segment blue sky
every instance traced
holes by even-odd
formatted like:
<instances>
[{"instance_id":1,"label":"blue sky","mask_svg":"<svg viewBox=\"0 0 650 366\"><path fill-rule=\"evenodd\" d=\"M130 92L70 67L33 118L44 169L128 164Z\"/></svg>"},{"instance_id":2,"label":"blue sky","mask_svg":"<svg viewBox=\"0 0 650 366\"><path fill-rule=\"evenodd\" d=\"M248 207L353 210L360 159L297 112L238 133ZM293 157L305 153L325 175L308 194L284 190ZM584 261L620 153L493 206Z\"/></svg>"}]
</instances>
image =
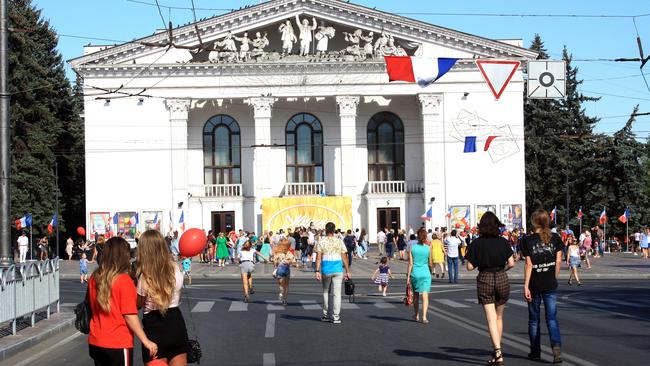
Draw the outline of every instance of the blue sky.
<instances>
[{"instance_id":1,"label":"blue sky","mask_svg":"<svg viewBox=\"0 0 650 366\"><path fill-rule=\"evenodd\" d=\"M540 33L552 58L560 58L562 48L565 44L576 59L605 59L625 57L638 57L636 34L632 18L569 18L547 17L503 17L426 15L421 13L506 14L542 14L649 15L635 19L646 53L650 53L650 1L642 0L609 1L601 0L548 0L544 1L496 0L490 1L468 0L445 1L423 0L400 1L390 0L353 0L352 2L392 13L419 13L406 16L438 25L490 38L501 39L522 38L527 48L535 33ZM156 7L137 2L155 3L155 0L33 0L34 5L43 10L43 15L61 35L59 49L65 60L81 55L84 44L111 44L111 42L71 37L77 36L126 41L148 35L163 25ZM596 127L596 131L610 133L622 127L636 104L640 104L640 112L650 112L650 94L641 77L638 63L621 63L594 61L577 61L573 64L581 69L579 75L584 81L581 90L587 95L603 97L598 101L585 104L587 114L604 118ZM224 11L199 9L236 9L244 6L258 4L258 0L194 0L198 19L224 13ZM171 19L174 25L186 23L193 19L192 11L184 9L162 9L165 20ZM645 139L650 133L650 116L640 116L635 127L638 137ZM158 0L162 6L189 8L192 0ZM650 62L644 69L646 74L650 74Z\"/></svg>"}]
</instances>

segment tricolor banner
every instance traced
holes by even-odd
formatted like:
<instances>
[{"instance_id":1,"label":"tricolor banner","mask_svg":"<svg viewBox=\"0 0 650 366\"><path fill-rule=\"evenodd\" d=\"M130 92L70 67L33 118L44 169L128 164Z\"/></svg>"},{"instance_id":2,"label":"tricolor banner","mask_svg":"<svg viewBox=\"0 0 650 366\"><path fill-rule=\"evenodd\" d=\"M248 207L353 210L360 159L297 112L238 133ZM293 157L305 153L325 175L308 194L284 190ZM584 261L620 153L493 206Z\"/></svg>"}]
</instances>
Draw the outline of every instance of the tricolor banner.
<instances>
[{"instance_id":1,"label":"tricolor banner","mask_svg":"<svg viewBox=\"0 0 650 366\"><path fill-rule=\"evenodd\" d=\"M32 214L28 214L15 221L15 223L17 230L21 230L22 228L31 227L32 225Z\"/></svg>"},{"instance_id":2,"label":"tricolor banner","mask_svg":"<svg viewBox=\"0 0 650 366\"><path fill-rule=\"evenodd\" d=\"M406 56L385 56L386 68L389 77L389 81L403 81L417 83L423 88L433 83L450 70L458 60L457 58L429 58Z\"/></svg>"}]
</instances>

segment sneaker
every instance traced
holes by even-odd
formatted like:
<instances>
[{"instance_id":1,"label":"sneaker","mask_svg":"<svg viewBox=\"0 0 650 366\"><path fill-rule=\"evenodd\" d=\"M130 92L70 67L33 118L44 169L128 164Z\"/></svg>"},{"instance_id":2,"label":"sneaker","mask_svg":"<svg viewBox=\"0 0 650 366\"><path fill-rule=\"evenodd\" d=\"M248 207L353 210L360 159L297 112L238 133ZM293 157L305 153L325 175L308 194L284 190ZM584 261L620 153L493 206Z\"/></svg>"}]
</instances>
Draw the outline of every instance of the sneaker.
<instances>
[{"instance_id":1,"label":"sneaker","mask_svg":"<svg viewBox=\"0 0 650 366\"><path fill-rule=\"evenodd\" d=\"M333 322L331 323L336 324L341 324L341 320L339 319L335 319L331 321Z\"/></svg>"},{"instance_id":2,"label":"sneaker","mask_svg":"<svg viewBox=\"0 0 650 366\"><path fill-rule=\"evenodd\" d=\"M563 360L561 352L561 348L559 346L556 346L552 347L553 358L553 362L554 364L563 362Z\"/></svg>"},{"instance_id":3,"label":"sneaker","mask_svg":"<svg viewBox=\"0 0 650 366\"><path fill-rule=\"evenodd\" d=\"M332 322L332 318L331 320L330 318L326 316L322 316L321 318L321 322Z\"/></svg>"}]
</instances>

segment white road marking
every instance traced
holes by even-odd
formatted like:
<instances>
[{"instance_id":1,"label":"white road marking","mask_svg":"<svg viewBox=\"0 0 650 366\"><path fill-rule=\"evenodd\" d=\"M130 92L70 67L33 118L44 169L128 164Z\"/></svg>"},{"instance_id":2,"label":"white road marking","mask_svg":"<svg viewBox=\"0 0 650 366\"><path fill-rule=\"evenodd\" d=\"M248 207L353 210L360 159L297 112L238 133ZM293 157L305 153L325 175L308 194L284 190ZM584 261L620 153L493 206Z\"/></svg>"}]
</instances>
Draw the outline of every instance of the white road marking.
<instances>
[{"instance_id":1,"label":"white road marking","mask_svg":"<svg viewBox=\"0 0 650 366\"><path fill-rule=\"evenodd\" d=\"M215 303L214 301L198 301L191 311L192 312L210 312Z\"/></svg>"},{"instance_id":2,"label":"white road marking","mask_svg":"<svg viewBox=\"0 0 650 366\"><path fill-rule=\"evenodd\" d=\"M319 304L314 300L300 300L300 304L301 303L304 310L322 310L322 306Z\"/></svg>"},{"instance_id":3,"label":"white road marking","mask_svg":"<svg viewBox=\"0 0 650 366\"><path fill-rule=\"evenodd\" d=\"M267 311L285 310L285 308L283 305L279 305L282 303L278 300L266 300L267 306Z\"/></svg>"},{"instance_id":4,"label":"white road marking","mask_svg":"<svg viewBox=\"0 0 650 366\"><path fill-rule=\"evenodd\" d=\"M435 301L444 305L449 306L455 308L469 308L470 306L453 300L445 299L433 299L433 301Z\"/></svg>"},{"instance_id":5,"label":"white road marking","mask_svg":"<svg viewBox=\"0 0 650 366\"><path fill-rule=\"evenodd\" d=\"M359 309L359 306L353 303L348 302L344 301L341 301L341 309L351 310L354 309Z\"/></svg>"},{"instance_id":6,"label":"white road marking","mask_svg":"<svg viewBox=\"0 0 650 366\"><path fill-rule=\"evenodd\" d=\"M267 317L266 327L265 334L265 338L273 338L275 334L275 326L276 314L274 313L269 313Z\"/></svg>"},{"instance_id":7,"label":"white road marking","mask_svg":"<svg viewBox=\"0 0 650 366\"><path fill-rule=\"evenodd\" d=\"M63 307L76 307L77 303L61 303L60 306Z\"/></svg>"},{"instance_id":8,"label":"white road marking","mask_svg":"<svg viewBox=\"0 0 650 366\"><path fill-rule=\"evenodd\" d=\"M248 309L248 303L244 303L243 301L233 301L230 306L228 311L231 312L238 312L247 311Z\"/></svg>"},{"instance_id":9,"label":"white road marking","mask_svg":"<svg viewBox=\"0 0 650 366\"><path fill-rule=\"evenodd\" d=\"M381 309L395 308L395 305L391 303L385 302L387 301L378 300L373 303L374 306Z\"/></svg>"},{"instance_id":10,"label":"white road marking","mask_svg":"<svg viewBox=\"0 0 650 366\"><path fill-rule=\"evenodd\" d=\"M263 356L263 366L276 366L275 355L274 353L264 353Z\"/></svg>"},{"instance_id":11,"label":"white road marking","mask_svg":"<svg viewBox=\"0 0 650 366\"><path fill-rule=\"evenodd\" d=\"M513 299L509 299L507 303L509 306L510 304L524 307L528 308L528 303L524 301Z\"/></svg>"}]
</instances>

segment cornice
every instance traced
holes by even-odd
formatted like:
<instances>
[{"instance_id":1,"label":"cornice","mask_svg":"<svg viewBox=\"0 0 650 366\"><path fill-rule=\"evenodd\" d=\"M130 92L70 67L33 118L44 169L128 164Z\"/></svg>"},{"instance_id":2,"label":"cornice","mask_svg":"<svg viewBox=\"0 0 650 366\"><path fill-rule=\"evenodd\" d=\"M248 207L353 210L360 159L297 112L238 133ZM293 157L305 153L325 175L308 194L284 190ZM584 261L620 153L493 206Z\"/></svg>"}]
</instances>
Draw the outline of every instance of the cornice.
<instances>
[{"instance_id":1,"label":"cornice","mask_svg":"<svg viewBox=\"0 0 650 366\"><path fill-rule=\"evenodd\" d=\"M204 39L216 34L222 34L233 28L256 27L259 22L269 18L283 18L299 11L341 22L350 22L356 26L393 33L397 36L436 43L471 52L481 57L508 58L534 58L537 53L523 48L414 20L339 0L274 0L177 28L173 30L173 42L180 45L187 45L196 41L196 26ZM132 58L154 49L138 42L161 43L168 41L167 31L127 43L69 60L73 68L78 68L84 64L94 63L109 64Z\"/></svg>"}]
</instances>

